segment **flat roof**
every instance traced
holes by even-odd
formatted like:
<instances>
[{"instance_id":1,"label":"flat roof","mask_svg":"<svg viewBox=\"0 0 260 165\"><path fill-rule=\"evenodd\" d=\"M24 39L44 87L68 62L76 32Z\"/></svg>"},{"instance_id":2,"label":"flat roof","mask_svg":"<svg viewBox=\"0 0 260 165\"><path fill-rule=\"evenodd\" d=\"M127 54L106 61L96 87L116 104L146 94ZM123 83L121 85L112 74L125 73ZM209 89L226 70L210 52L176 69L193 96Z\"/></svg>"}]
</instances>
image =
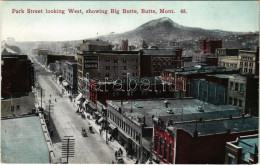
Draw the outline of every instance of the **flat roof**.
<instances>
[{"instance_id":1,"label":"flat roof","mask_svg":"<svg viewBox=\"0 0 260 165\"><path fill-rule=\"evenodd\" d=\"M159 55L157 56L170 55L174 56L176 55L175 53L175 49L142 49L144 55L156 55L154 56Z\"/></svg>"},{"instance_id":2,"label":"flat roof","mask_svg":"<svg viewBox=\"0 0 260 165\"><path fill-rule=\"evenodd\" d=\"M254 131L258 130L258 118L254 117L246 118L241 118L226 119L212 120L201 122L194 122L188 123L182 122L184 123L172 124L174 125L166 128L172 131L173 131L177 129L182 129L186 131L193 136L194 131L197 129L198 133L198 136L203 135L217 134L229 132L232 133L241 132Z\"/></svg>"},{"instance_id":3,"label":"flat roof","mask_svg":"<svg viewBox=\"0 0 260 165\"><path fill-rule=\"evenodd\" d=\"M23 164L28 163L50 163L49 153L41 125L39 116L32 116L30 117L16 118L4 120L1 120L1 137L2 163L19 163Z\"/></svg>"},{"instance_id":4,"label":"flat roof","mask_svg":"<svg viewBox=\"0 0 260 165\"><path fill-rule=\"evenodd\" d=\"M219 116L228 118L230 115L235 116L239 116L241 115L237 109L232 106L228 105L215 105L204 102L196 99L190 98L184 98L182 99L167 99L168 104L168 108L166 108L165 103L166 99L157 99L153 100L151 99L143 100L123 101L123 105L121 105L121 100L108 101L108 105L109 104L122 109L123 112L127 112L127 116L133 117L137 117L141 118L144 117L146 118L145 122L146 126L151 127L153 126L152 117L153 115L159 117L165 121L172 120L175 122L183 121L194 120L201 118L206 119L211 119L218 118ZM167 111L169 110L173 111L173 114L169 114ZM200 110L203 109L203 111ZM131 111L132 108L132 113Z\"/></svg>"}]
</instances>

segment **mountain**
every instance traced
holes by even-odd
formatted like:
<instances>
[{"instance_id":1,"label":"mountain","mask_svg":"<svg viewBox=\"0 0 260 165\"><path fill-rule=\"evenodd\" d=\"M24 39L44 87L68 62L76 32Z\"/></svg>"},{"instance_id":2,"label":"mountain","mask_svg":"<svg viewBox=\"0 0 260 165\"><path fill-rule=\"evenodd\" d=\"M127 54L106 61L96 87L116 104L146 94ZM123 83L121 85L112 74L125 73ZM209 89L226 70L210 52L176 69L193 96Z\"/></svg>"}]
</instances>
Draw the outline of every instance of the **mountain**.
<instances>
[{"instance_id":1,"label":"mountain","mask_svg":"<svg viewBox=\"0 0 260 165\"><path fill-rule=\"evenodd\" d=\"M114 42L120 42L121 39L126 39L136 41L143 40L143 39L149 43L171 41L175 42L179 41L183 41L187 40L205 38L221 38L228 35L235 34L232 32L230 32L218 30L207 30L200 28L186 27L178 24L173 21L169 18L168 17L165 17L150 21L140 26L133 30L124 33L101 36L99 38L104 40L108 40Z\"/></svg>"}]
</instances>

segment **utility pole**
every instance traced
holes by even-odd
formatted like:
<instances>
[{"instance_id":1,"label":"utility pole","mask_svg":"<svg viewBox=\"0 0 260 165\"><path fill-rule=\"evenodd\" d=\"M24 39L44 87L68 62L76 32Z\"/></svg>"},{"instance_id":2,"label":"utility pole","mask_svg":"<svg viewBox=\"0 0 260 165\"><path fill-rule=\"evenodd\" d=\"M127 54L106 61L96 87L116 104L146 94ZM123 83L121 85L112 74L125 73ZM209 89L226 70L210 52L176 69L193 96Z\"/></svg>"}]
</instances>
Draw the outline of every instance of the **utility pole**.
<instances>
[{"instance_id":1,"label":"utility pole","mask_svg":"<svg viewBox=\"0 0 260 165\"><path fill-rule=\"evenodd\" d=\"M74 154L75 150L74 152L75 144L75 139L73 139L73 136L65 136L64 140L63 138L62 141L62 158L66 158L66 162L68 165L69 159L69 157L74 157Z\"/></svg>"},{"instance_id":2,"label":"utility pole","mask_svg":"<svg viewBox=\"0 0 260 165\"><path fill-rule=\"evenodd\" d=\"M41 110L42 108L42 87L41 89Z\"/></svg>"}]
</instances>

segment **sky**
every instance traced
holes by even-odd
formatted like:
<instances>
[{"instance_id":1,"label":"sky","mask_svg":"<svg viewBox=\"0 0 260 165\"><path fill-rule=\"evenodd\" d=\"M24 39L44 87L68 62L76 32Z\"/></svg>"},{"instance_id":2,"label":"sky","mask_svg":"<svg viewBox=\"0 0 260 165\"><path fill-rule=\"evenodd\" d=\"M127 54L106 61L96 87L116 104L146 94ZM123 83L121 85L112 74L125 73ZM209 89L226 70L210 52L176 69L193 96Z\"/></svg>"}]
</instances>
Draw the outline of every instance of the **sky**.
<instances>
[{"instance_id":1,"label":"sky","mask_svg":"<svg viewBox=\"0 0 260 165\"><path fill-rule=\"evenodd\" d=\"M180 25L192 27L200 27L206 29L218 29L227 31L242 32L252 32L259 31L259 5L257 1L207 1L138 1L88 1L51 1L1 1L1 40L5 40L9 37L13 37L17 41L52 41L79 40L94 37L111 33L111 32L120 33L132 30L145 23L151 20L163 17L168 17ZM89 9L94 10L99 9L108 10L109 14L88 14L84 12ZM45 9L51 10L56 9L65 10L65 14L55 13L57 14L46 14ZM157 11L157 14L141 14L140 9L153 9ZM123 14L121 9L136 9L139 13L137 14ZM27 9L42 9L43 13L30 14L26 13ZM67 9L81 9L84 14L69 14ZM167 13L168 14L159 13L159 9L175 10L175 14ZM111 14L110 9L116 9L120 10L121 14ZM12 13L13 8L17 10L21 9L25 10L25 13ZM183 14L179 13L181 9L185 9L187 13Z\"/></svg>"}]
</instances>

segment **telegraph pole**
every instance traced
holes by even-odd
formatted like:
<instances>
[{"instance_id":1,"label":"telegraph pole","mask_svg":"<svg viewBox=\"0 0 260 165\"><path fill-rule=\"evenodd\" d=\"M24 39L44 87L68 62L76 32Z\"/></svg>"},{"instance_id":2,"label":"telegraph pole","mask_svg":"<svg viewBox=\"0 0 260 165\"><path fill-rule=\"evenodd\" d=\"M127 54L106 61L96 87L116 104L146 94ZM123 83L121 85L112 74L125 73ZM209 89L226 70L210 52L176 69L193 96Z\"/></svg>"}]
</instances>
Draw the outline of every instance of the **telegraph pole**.
<instances>
[{"instance_id":1,"label":"telegraph pole","mask_svg":"<svg viewBox=\"0 0 260 165\"><path fill-rule=\"evenodd\" d=\"M41 110L42 108L42 87L41 89Z\"/></svg>"}]
</instances>

